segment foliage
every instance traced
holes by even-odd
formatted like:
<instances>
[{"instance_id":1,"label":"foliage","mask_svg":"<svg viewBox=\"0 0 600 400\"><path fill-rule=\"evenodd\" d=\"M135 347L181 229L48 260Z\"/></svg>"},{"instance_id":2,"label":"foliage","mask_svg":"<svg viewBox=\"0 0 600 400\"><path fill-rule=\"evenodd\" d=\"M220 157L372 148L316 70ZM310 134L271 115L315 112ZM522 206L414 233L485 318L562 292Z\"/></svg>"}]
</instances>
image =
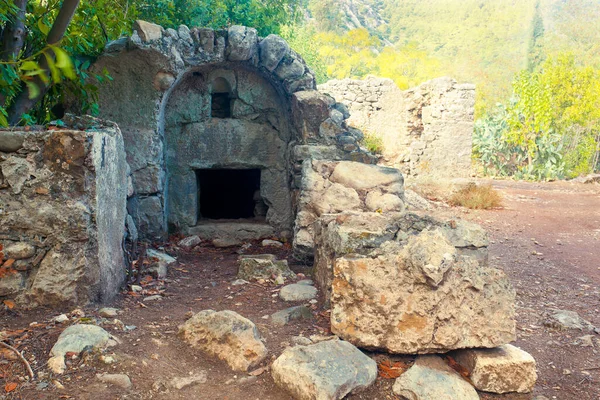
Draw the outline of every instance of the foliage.
<instances>
[{"instance_id":1,"label":"foliage","mask_svg":"<svg viewBox=\"0 0 600 400\"><path fill-rule=\"evenodd\" d=\"M373 154L377 154L379 155L383 153L384 149L383 139L378 135L363 128L364 137L362 141L362 145Z\"/></svg>"},{"instance_id":2,"label":"foliage","mask_svg":"<svg viewBox=\"0 0 600 400\"><path fill-rule=\"evenodd\" d=\"M319 51L319 44L313 38L316 34L316 27L307 24L282 25L280 34L288 43L293 50L300 54L307 64L314 72L318 84L324 83L330 79L327 70L327 66L324 61L320 56Z\"/></svg>"},{"instance_id":3,"label":"foliage","mask_svg":"<svg viewBox=\"0 0 600 400\"><path fill-rule=\"evenodd\" d=\"M490 185L478 185L471 182L453 194L449 201L451 205L465 207L471 209L489 209L496 208L501 206L502 198L500 194Z\"/></svg>"},{"instance_id":4,"label":"foliage","mask_svg":"<svg viewBox=\"0 0 600 400\"><path fill-rule=\"evenodd\" d=\"M481 161L485 174L514 175L518 178L533 179L553 179L589 173L597 169L600 150L600 71L588 66L578 65L571 53L547 59L536 72L522 71L515 80L513 86L513 100L506 106L500 106L494 112L478 121L475 126L474 145L475 156Z\"/></svg>"}]
</instances>

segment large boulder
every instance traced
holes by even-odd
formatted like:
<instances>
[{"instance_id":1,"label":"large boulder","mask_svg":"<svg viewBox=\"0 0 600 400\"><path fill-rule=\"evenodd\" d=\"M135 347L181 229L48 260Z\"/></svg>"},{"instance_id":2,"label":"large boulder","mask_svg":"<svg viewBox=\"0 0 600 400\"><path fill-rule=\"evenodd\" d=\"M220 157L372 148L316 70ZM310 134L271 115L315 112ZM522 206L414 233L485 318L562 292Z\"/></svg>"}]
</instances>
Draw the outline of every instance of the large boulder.
<instances>
[{"instance_id":1,"label":"large boulder","mask_svg":"<svg viewBox=\"0 0 600 400\"><path fill-rule=\"evenodd\" d=\"M179 327L179 335L191 346L226 362L235 371L245 371L259 364L267 356L267 350L261 339L261 335L253 322L234 312L229 310L217 312L213 310L205 310L196 314Z\"/></svg>"},{"instance_id":2,"label":"large boulder","mask_svg":"<svg viewBox=\"0 0 600 400\"><path fill-rule=\"evenodd\" d=\"M515 337L514 305L515 293L503 271L488 267L477 257L464 252L453 243L448 232L461 223L453 220L448 226L430 218L419 218L413 214L392 217L376 216L372 214L342 214L325 218L321 222L318 232L316 268L316 281L331 304L331 328L333 333L360 347L409 354L443 352L455 349L474 347L492 348L512 341Z\"/></svg>"},{"instance_id":3,"label":"large boulder","mask_svg":"<svg viewBox=\"0 0 600 400\"><path fill-rule=\"evenodd\" d=\"M412 400L431 400L435 399L446 400L479 400L479 396L473 387L456 372L445 363L444 360L437 356L421 356L415 361L414 365L410 368L396 380L393 386L393 392L401 397Z\"/></svg>"},{"instance_id":4,"label":"large boulder","mask_svg":"<svg viewBox=\"0 0 600 400\"><path fill-rule=\"evenodd\" d=\"M508 344L492 349L466 349L453 352L452 357L469 372L469 376L473 384L477 389L482 391L501 394L510 392L527 393L532 391L537 380L536 363L533 357L528 353L514 346Z\"/></svg>"},{"instance_id":5,"label":"large boulder","mask_svg":"<svg viewBox=\"0 0 600 400\"><path fill-rule=\"evenodd\" d=\"M276 384L291 394L295 400L336 400L344 398L347 394L357 392L371 385L377 377L377 368L376 363L348 342L336 340L331 340L307 346L296 346L285 350L280 357L276 359L271 368L273 378Z\"/></svg>"},{"instance_id":6,"label":"large boulder","mask_svg":"<svg viewBox=\"0 0 600 400\"><path fill-rule=\"evenodd\" d=\"M273 34L270 34L260 42L259 47L261 65L271 72L275 69L286 55L289 54L290 50L289 44L281 37Z\"/></svg>"}]
</instances>

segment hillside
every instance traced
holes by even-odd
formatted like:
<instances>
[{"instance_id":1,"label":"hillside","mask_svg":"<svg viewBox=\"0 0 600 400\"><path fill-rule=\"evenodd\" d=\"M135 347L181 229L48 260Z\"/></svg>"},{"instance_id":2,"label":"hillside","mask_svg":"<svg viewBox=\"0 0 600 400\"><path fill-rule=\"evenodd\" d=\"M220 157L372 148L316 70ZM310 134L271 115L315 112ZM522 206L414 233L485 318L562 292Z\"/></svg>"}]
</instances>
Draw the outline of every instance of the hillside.
<instances>
[{"instance_id":1,"label":"hillside","mask_svg":"<svg viewBox=\"0 0 600 400\"><path fill-rule=\"evenodd\" d=\"M506 97L510 92L512 80L517 72L527 67L529 62L536 59L533 54L535 45L541 59L547 55L566 51L573 52L578 61L593 65L600 63L600 0L380 0L312 0L309 7L318 32L333 31L339 34L352 29L365 28L371 35L380 39L382 45L392 45L396 49L415 48L440 62L435 73L452 76L461 81L469 81L478 84L479 109L487 108Z\"/></svg>"}]
</instances>

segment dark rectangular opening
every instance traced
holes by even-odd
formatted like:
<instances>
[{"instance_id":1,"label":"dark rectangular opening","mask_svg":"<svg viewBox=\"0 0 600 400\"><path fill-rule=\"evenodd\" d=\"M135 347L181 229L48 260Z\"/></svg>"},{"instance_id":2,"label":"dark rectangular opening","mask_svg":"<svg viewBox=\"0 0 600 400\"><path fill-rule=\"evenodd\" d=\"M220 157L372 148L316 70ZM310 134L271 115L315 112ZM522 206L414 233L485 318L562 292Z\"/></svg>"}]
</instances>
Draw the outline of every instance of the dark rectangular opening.
<instances>
[{"instance_id":1,"label":"dark rectangular opening","mask_svg":"<svg viewBox=\"0 0 600 400\"><path fill-rule=\"evenodd\" d=\"M261 197L257 194L260 188L260 178L261 174L259 169L246 169L242 170L230 169L204 169L196 171L199 195L198 214L203 219L232 219L251 218L255 217L256 200Z\"/></svg>"},{"instance_id":2,"label":"dark rectangular opening","mask_svg":"<svg viewBox=\"0 0 600 400\"><path fill-rule=\"evenodd\" d=\"M231 102L229 93L212 93L211 110L211 116L214 118L231 118Z\"/></svg>"}]
</instances>

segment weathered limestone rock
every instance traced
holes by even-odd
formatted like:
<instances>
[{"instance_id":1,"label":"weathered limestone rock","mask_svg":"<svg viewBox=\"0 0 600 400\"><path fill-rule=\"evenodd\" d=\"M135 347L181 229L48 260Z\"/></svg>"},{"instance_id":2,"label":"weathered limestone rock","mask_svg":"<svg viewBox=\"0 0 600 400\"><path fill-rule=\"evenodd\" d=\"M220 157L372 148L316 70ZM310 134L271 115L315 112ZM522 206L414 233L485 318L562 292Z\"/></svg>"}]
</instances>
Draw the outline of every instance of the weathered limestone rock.
<instances>
[{"instance_id":1,"label":"weathered limestone rock","mask_svg":"<svg viewBox=\"0 0 600 400\"><path fill-rule=\"evenodd\" d=\"M549 313L546 320L544 321L544 325L558 329L574 329L584 331L594 331L595 327L588 321L584 319L576 312L568 310L553 309Z\"/></svg>"},{"instance_id":2,"label":"weathered limestone rock","mask_svg":"<svg viewBox=\"0 0 600 400\"><path fill-rule=\"evenodd\" d=\"M37 253L35 247L28 243L24 242L18 242L13 244L6 247L3 251L7 259L11 259L11 258L16 260L25 259L32 257Z\"/></svg>"},{"instance_id":3,"label":"weathered limestone rock","mask_svg":"<svg viewBox=\"0 0 600 400\"><path fill-rule=\"evenodd\" d=\"M270 34L260 42L259 48L260 50L260 57L261 65L270 71L275 70L281 61L290 51L289 44L282 38L274 34Z\"/></svg>"},{"instance_id":4,"label":"weathered limestone rock","mask_svg":"<svg viewBox=\"0 0 600 400\"><path fill-rule=\"evenodd\" d=\"M403 195L403 177L401 172L394 168L384 167L359 163L345 162L340 162L334 169L330 179L333 182L339 183L357 190L370 189L394 184L397 185L397 195Z\"/></svg>"},{"instance_id":5,"label":"weathered limestone rock","mask_svg":"<svg viewBox=\"0 0 600 400\"><path fill-rule=\"evenodd\" d=\"M59 337L56 343L52 348L50 352L51 357L48 361L48 366L55 374L63 374L66 368L64 357L67 352L79 353L89 347L96 349L103 349L107 347L115 346L118 342L118 340L99 326L78 324L70 326L63 331Z\"/></svg>"},{"instance_id":6,"label":"weathered limestone rock","mask_svg":"<svg viewBox=\"0 0 600 400\"><path fill-rule=\"evenodd\" d=\"M283 326L287 324L290 320L305 319L312 319L312 314L309 308L303 305L288 308L284 310L279 311L271 315L271 321L273 325L279 326Z\"/></svg>"},{"instance_id":7,"label":"weathered limestone rock","mask_svg":"<svg viewBox=\"0 0 600 400\"><path fill-rule=\"evenodd\" d=\"M329 117L329 107L332 102L331 98L315 90L308 90L294 93L292 97L292 117L297 128L300 132L302 138L305 143L309 142L318 138L320 124Z\"/></svg>"},{"instance_id":8,"label":"weathered limestone rock","mask_svg":"<svg viewBox=\"0 0 600 400\"><path fill-rule=\"evenodd\" d=\"M296 301L305 301L310 300L315 298L317 294L317 290L314 286L303 284L292 284L285 286L280 290L279 295L282 300L291 302Z\"/></svg>"},{"instance_id":9,"label":"weathered limestone rock","mask_svg":"<svg viewBox=\"0 0 600 400\"><path fill-rule=\"evenodd\" d=\"M431 353L471 347L494 347L513 341L515 336L514 303L515 293L502 271L487 267L479 258L464 254L448 237L447 230L462 223L453 220L449 227L438 221L409 214L388 217L370 213L360 214L349 214L325 216L317 226L316 280L327 300L331 299L331 324L333 333L360 347L383 350L394 353Z\"/></svg>"},{"instance_id":10,"label":"weathered limestone rock","mask_svg":"<svg viewBox=\"0 0 600 400\"><path fill-rule=\"evenodd\" d=\"M245 371L259 364L267 356L267 350L261 339L259 331L251 321L232 311L223 311L205 310L196 314L179 327L179 335L191 346L218 358L226 362L234 371Z\"/></svg>"},{"instance_id":11,"label":"weathered limestone rock","mask_svg":"<svg viewBox=\"0 0 600 400\"><path fill-rule=\"evenodd\" d=\"M176 258L172 257L165 253L152 249L147 249L146 254L147 256L152 262L145 271L155 275L158 279L162 279L166 277L168 272L168 267L176 262Z\"/></svg>"},{"instance_id":12,"label":"weathered limestone rock","mask_svg":"<svg viewBox=\"0 0 600 400\"><path fill-rule=\"evenodd\" d=\"M444 360L437 356L422 356L417 358L413 366L396 380L393 386L393 392L398 395L409 400L430 400L434 399L447 400L478 400L479 396L473 387L456 372L446 364Z\"/></svg>"},{"instance_id":13,"label":"weathered limestone rock","mask_svg":"<svg viewBox=\"0 0 600 400\"><path fill-rule=\"evenodd\" d=\"M228 28L228 59L231 61L245 61L250 59L257 55L258 49L258 38L257 31L253 28L244 27L244 26L235 25Z\"/></svg>"},{"instance_id":14,"label":"weathered limestone rock","mask_svg":"<svg viewBox=\"0 0 600 400\"><path fill-rule=\"evenodd\" d=\"M190 249L200 244L202 242L201 241L200 237L196 235L192 235L183 239L178 242L178 246L183 248L186 249Z\"/></svg>"},{"instance_id":15,"label":"weathered limestone rock","mask_svg":"<svg viewBox=\"0 0 600 400\"><path fill-rule=\"evenodd\" d=\"M469 349L459 350L451 353L453 358L470 373L469 379L477 389L482 391L501 394L510 392L527 393L532 391L537 380L536 363L532 356L526 352L514 346L509 344L491 349Z\"/></svg>"},{"instance_id":16,"label":"weathered limestone rock","mask_svg":"<svg viewBox=\"0 0 600 400\"><path fill-rule=\"evenodd\" d=\"M162 39L164 29L160 26L152 23L140 20L135 20L133 28L137 32L142 41L147 42L156 41Z\"/></svg>"},{"instance_id":17,"label":"weathered limestone rock","mask_svg":"<svg viewBox=\"0 0 600 400\"><path fill-rule=\"evenodd\" d=\"M0 220L0 243L6 256L17 260L13 266L18 272L0 278L1 296L11 296L25 307L54 306L100 300L108 301L118 292L125 275L122 243L125 231L127 185L125 152L121 131L113 124L94 119L76 118L66 115L66 125L77 127L51 130L10 131L21 136L21 147L17 153L0 154L0 206L2 213Z\"/></svg>"},{"instance_id":18,"label":"weathered limestone rock","mask_svg":"<svg viewBox=\"0 0 600 400\"><path fill-rule=\"evenodd\" d=\"M23 144L24 138L19 132L7 131L0 131L0 152L8 152L8 153L17 151L21 148Z\"/></svg>"},{"instance_id":19,"label":"weathered limestone rock","mask_svg":"<svg viewBox=\"0 0 600 400\"><path fill-rule=\"evenodd\" d=\"M295 274L289 269L287 260L277 260L275 256L271 254L264 254L260 255L244 255L239 257L238 262L239 267L237 277L240 279L251 281L261 279L269 279L275 277L294 278Z\"/></svg>"},{"instance_id":20,"label":"weathered limestone rock","mask_svg":"<svg viewBox=\"0 0 600 400\"><path fill-rule=\"evenodd\" d=\"M336 340L332 340L306 346L298 346L286 349L280 357L276 359L272 366L272 375L276 384L291 394L296 400L338 400L344 398L347 394L361 391L371 385L377 377L377 367L375 362L349 343Z\"/></svg>"},{"instance_id":21,"label":"weathered limestone rock","mask_svg":"<svg viewBox=\"0 0 600 400\"><path fill-rule=\"evenodd\" d=\"M103 373L101 374L97 374L96 376L98 380L104 383L120 387L124 389L129 389L133 386L131 380L128 375L122 374L111 374Z\"/></svg>"}]
</instances>

